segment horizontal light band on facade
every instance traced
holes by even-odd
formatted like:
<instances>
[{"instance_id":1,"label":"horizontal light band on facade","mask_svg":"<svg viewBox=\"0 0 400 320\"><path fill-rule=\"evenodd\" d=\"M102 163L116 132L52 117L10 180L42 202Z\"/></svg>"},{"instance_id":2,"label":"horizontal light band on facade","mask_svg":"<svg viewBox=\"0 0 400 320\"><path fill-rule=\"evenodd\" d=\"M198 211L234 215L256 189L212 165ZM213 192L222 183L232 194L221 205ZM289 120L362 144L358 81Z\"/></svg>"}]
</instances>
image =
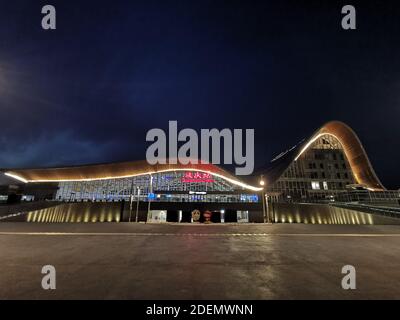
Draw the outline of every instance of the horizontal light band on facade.
<instances>
[{"instance_id":1,"label":"horizontal light band on facade","mask_svg":"<svg viewBox=\"0 0 400 320\"><path fill-rule=\"evenodd\" d=\"M145 172L136 174L119 176L110 176L98 178L69 179L60 179L38 180L27 180L16 174L12 172L7 172L4 174L25 183L40 183L73 182L81 182L98 181L116 179L120 179L136 177L140 176L149 175L160 173L179 171L196 171L210 174L225 180L233 184L244 188L253 191L260 191L264 188L255 187L236 180L232 179L221 174L216 173L209 171L203 170L196 168L179 168L175 169L168 169L157 171Z\"/></svg>"}]
</instances>

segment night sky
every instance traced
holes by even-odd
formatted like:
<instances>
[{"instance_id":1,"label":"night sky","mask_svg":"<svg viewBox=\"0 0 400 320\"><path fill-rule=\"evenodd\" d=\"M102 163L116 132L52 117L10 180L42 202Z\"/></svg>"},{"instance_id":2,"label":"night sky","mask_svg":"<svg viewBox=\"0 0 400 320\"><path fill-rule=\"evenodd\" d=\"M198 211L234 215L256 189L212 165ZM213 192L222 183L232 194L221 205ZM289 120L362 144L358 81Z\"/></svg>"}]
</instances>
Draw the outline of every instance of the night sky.
<instances>
[{"instance_id":1,"label":"night sky","mask_svg":"<svg viewBox=\"0 0 400 320\"><path fill-rule=\"evenodd\" d=\"M327 121L340 120L351 126L359 136L378 175L387 188L400 187L399 153L400 124L400 9L385 1L326 1L326 5L316 1L244 1L148 1L64 1L0 0L0 168L70 165L144 159L147 146L145 139L147 131L153 128L167 128L169 120L177 120L180 128L254 128L256 140L256 166L265 165L274 156L308 136ZM352 3L357 9L357 30L344 31L341 27L341 6ZM41 7L46 4L55 5L57 12L57 31L46 31L41 28Z\"/></svg>"}]
</instances>

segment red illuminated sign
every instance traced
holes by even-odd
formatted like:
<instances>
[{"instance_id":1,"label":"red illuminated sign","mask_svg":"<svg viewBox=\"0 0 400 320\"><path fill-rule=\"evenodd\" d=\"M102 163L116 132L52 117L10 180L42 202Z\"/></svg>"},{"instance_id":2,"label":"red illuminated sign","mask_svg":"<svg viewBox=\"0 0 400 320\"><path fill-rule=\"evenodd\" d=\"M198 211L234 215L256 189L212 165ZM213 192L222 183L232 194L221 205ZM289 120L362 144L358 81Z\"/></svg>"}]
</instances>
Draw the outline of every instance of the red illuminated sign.
<instances>
[{"instance_id":1,"label":"red illuminated sign","mask_svg":"<svg viewBox=\"0 0 400 320\"><path fill-rule=\"evenodd\" d=\"M184 177L183 175L182 182L185 183L210 183L214 182L214 179L213 179L211 174L210 173L198 172L185 172Z\"/></svg>"}]
</instances>

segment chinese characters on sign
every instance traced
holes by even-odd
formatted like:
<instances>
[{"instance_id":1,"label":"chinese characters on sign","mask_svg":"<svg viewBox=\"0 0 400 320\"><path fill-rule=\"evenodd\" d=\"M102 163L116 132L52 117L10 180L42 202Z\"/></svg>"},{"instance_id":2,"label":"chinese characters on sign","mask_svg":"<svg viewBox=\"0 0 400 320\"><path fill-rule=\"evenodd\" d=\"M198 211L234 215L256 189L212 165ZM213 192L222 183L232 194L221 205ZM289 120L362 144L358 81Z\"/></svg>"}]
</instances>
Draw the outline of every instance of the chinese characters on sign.
<instances>
[{"instance_id":1,"label":"chinese characters on sign","mask_svg":"<svg viewBox=\"0 0 400 320\"><path fill-rule=\"evenodd\" d=\"M210 173L198 172L185 172L184 177L183 175L182 182L185 183L210 183L214 182L214 179L213 179L211 174Z\"/></svg>"}]
</instances>

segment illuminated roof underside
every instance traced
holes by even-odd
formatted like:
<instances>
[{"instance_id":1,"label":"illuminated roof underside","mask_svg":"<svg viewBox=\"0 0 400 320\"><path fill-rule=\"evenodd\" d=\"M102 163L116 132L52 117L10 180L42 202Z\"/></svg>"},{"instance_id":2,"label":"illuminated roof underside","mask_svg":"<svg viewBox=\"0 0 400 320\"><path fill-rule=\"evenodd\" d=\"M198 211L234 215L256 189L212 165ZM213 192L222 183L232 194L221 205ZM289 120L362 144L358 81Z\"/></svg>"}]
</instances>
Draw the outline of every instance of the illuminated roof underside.
<instances>
[{"instance_id":1,"label":"illuminated roof underside","mask_svg":"<svg viewBox=\"0 0 400 320\"><path fill-rule=\"evenodd\" d=\"M153 174L164 172L179 171L196 171L205 172L221 178L233 184L246 189L254 191L259 191L263 188L254 187L241 181L226 171L212 164L203 164L205 163L181 165L183 164L161 164L151 165L144 161L138 161L134 162L128 162L104 164L69 167L55 168L33 169L17 169L4 172L8 176L14 178L25 183L52 182L79 181L87 181L102 180L124 178Z\"/></svg>"},{"instance_id":2,"label":"illuminated roof underside","mask_svg":"<svg viewBox=\"0 0 400 320\"><path fill-rule=\"evenodd\" d=\"M358 184L363 185L372 190L384 190L385 188L380 181L374 170L362 145L360 140L352 129L347 125L339 121L331 121L324 125L312 135L312 137L305 142L300 151L295 158L296 161L319 137L326 135L330 135L337 139L341 143L343 150L350 165L350 167Z\"/></svg>"},{"instance_id":3,"label":"illuminated roof underside","mask_svg":"<svg viewBox=\"0 0 400 320\"><path fill-rule=\"evenodd\" d=\"M258 175L263 173L269 184L275 183L293 161L295 161L305 152L310 148L317 139L324 135L330 135L337 139L341 145L357 183L371 190L385 190L385 189L376 174L360 141L354 131L348 126L342 122L338 121L332 121L327 123L316 131L310 138L302 141L302 142L273 159L268 167L259 169Z\"/></svg>"},{"instance_id":4,"label":"illuminated roof underside","mask_svg":"<svg viewBox=\"0 0 400 320\"><path fill-rule=\"evenodd\" d=\"M375 172L361 142L355 132L348 126L342 122L338 121L331 121L326 124L317 131L306 144L301 151L300 154L320 136L326 134L334 136L341 144L357 183L363 185L372 190L384 190L385 188L380 181Z\"/></svg>"}]
</instances>

